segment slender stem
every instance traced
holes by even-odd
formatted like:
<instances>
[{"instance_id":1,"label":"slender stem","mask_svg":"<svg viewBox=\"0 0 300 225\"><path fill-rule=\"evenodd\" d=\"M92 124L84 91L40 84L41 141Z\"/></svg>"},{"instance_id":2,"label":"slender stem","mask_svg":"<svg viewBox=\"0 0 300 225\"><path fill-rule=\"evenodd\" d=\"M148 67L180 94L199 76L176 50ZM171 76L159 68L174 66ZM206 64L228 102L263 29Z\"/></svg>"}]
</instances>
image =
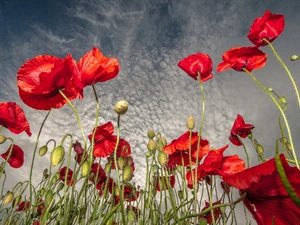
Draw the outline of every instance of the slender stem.
<instances>
[{"instance_id":1,"label":"slender stem","mask_svg":"<svg viewBox=\"0 0 300 225\"><path fill-rule=\"evenodd\" d=\"M240 136L238 134L237 136L239 141L242 145L244 149L244 151L246 155L247 163L247 167L250 168L250 164L249 157L247 150Z\"/></svg>"},{"instance_id":2,"label":"slender stem","mask_svg":"<svg viewBox=\"0 0 300 225\"><path fill-rule=\"evenodd\" d=\"M267 39L263 38L264 41L266 42L273 52L275 56L279 62L285 70L292 83L294 90L295 91L298 102L299 108L300 106L300 98L298 89L293 77L290 71L286 65L276 51L272 44Z\"/></svg>"},{"instance_id":3,"label":"slender stem","mask_svg":"<svg viewBox=\"0 0 300 225\"><path fill-rule=\"evenodd\" d=\"M292 150L292 154L294 158L296 165L296 166L298 169L300 168L298 162L296 154L294 148L293 143L292 136L287 119L285 114L282 108L277 101L269 91L255 78L253 74L246 69L244 68L243 70L249 75L262 90L266 93L267 93L279 110L284 121L287 131L291 146Z\"/></svg>"}]
</instances>

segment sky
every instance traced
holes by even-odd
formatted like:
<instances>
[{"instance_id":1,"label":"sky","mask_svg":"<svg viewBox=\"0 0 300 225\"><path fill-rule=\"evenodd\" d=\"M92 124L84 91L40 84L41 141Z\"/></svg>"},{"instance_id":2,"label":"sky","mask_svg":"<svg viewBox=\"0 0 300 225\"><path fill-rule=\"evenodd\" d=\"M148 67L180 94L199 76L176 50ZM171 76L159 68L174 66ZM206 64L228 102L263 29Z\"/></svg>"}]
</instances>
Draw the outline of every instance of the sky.
<instances>
[{"instance_id":1,"label":"sky","mask_svg":"<svg viewBox=\"0 0 300 225\"><path fill-rule=\"evenodd\" d=\"M145 166L145 153L147 149L147 131L152 129L166 137L169 143L187 131L185 125L187 117L192 116L196 119L196 130L198 130L201 116L201 95L198 82L189 77L176 65L181 59L197 52L209 54L213 62L213 70L214 78L204 83L206 103L205 120L203 131L203 138L208 139L212 147L219 148L229 144L226 154L237 154L244 159L243 149L235 147L228 140L231 127L237 114L241 114L246 122L254 125L253 136L264 146L266 158L272 158L275 153L275 140L280 136L277 120L279 112L266 94L244 73L230 70L220 73L216 72L216 67L222 60L222 53L235 46L253 46L247 37L250 27L256 17L261 17L266 10L284 15L286 25L282 35L272 43L290 69L298 85L300 81L297 71L300 64L289 60L290 55L300 53L299 36L300 4L298 0L281 1L277 0L213 0L116 0L112 1L96 0L0 0L0 102L15 101L23 108L29 121L33 135L29 139L25 133L17 136L5 131L4 133L15 139L15 143L23 147L25 154L25 165L20 169L6 172L11 175L7 188L12 187L18 180L27 178L37 133L47 112L35 110L26 106L20 99L16 85L16 74L21 65L27 60L39 55L53 55L57 57L66 57L70 52L76 61L94 47L98 47L106 57L116 57L120 63L120 73L115 79L95 85L101 106L99 121L100 125L111 120L115 126L117 117L113 109L117 100L126 100L129 104L128 112L121 118L121 137L127 140L131 146L136 167L135 178L136 183L142 182ZM258 80L266 86L272 87L278 94L287 98L289 105L287 113L296 147L300 146L299 108L291 84L283 70L268 47L262 47L263 51L269 55L265 68L253 71ZM51 138L59 141L67 133L74 135L74 140L81 140L80 134L75 117L70 107L67 105L52 112L44 127L40 141L41 145ZM95 104L92 88L85 88L83 100L72 100L79 113L86 134L90 134L95 122ZM48 164L48 158L38 158L34 167L41 172ZM246 140L252 166L257 164L256 152ZM7 146L1 145L0 152L7 151Z\"/></svg>"}]
</instances>

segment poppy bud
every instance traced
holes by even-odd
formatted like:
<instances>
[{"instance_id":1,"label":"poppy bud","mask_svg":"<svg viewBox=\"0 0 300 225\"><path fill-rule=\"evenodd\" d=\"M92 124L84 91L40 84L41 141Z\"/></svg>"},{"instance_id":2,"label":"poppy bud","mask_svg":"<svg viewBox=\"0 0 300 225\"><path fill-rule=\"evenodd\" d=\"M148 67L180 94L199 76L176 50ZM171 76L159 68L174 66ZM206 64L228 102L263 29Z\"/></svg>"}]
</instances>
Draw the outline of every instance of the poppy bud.
<instances>
[{"instance_id":1,"label":"poppy bud","mask_svg":"<svg viewBox=\"0 0 300 225\"><path fill-rule=\"evenodd\" d=\"M207 220L204 218L199 218L199 225L207 225Z\"/></svg>"},{"instance_id":2,"label":"poppy bud","mask_svg":"<svg viewBox=\"0 0 300 225\"><path fill-rule=\"evenodd\" d=\"M7 205L12 201L14 197L14 193L12 192L7 192L7 193L4 198L2 203L3 205Z\"/></svg>"},{"instance_id":3,"label":"poppy bud","mask_svg":"<svg viewBox=\"0 0 300 225\"><path fill-rule=\"evenodd\" d=\"M60 177L60 173L58 172L56 172L53 177L52 180L52 184L55 184L58 180Z\"/></svg>"},{"instance_id":4,"label":"poppy bud","mask_svg":"<svg viewBox=\"0 0 300 225\"><path fill-rule=\"evenodd\" d=\"M51 153L50 158L51 164L53 167L58 165L63 159L65 155L65 151L63 146L61 145L57 146Z\"/></svg>"},{"instance_id":5,"label":"poppy bud","mask_svg":"<svg viewBox=\"0 0 300 225\"><path fill-rule=\"evenodd\" d=\"M135 221L136 216L135 215L134 211L133 210L129 210L127 211L127 215L129 222L133 223L131 222Z\"/></svg>"},{"instance_id":6,"label":"poppy bud","mask_svg":"<svg viewBox=\"0 0 300 225\"><path fill-rule=\"evenodd\" d=\"M59 183L57 187L57 190L58 192L64 188L64 183Z\"/></svg>"},{"instance_id":7,"label":"poppy bud","mask_svg":"<svg viewBox=\"0 0 300 225\"><path fill-rule=\"evenodd\" d=\"M147 146L148 150L152 151L156 150L156 142L152 139L151 138L148 142Z\"/></svg>"},{"instance_id":8,"label":"poppy bud","mask_svg":"<svg viewBox=\"0 0 300 225\"><path fill-rule=\"evenodd\" d=\"M167 164L168 158L167 154L163 151L159 151L158 156L158 162L163 166L165 166Z\"/></svg>"},{"instance_id":9,"label":"poppy bud","mask_svg":"<svg viewBox=\"0 0 300 225\"><path fill-rule=\"evenodd\" d=\"M287 102L286 98L284 97L280 97L280 101L282 104L286 104Z\"/></svg>"},{"instance_id":10,"label":"poppy bud","mask_svg":"<svg viewBox=\"0 0 300 225\"><path fill-rule=\"evenodd\" d=\"M114 109L117 114L122 115L126 113L128 109L128 103L127 101L121 100L122 101L118 101L115 105Z\"/></svg>"},{"instance_id":11,"label":"poppy bud","mask_svg":"<svg viewBox=\"0 0 300 225\"><path fill-rule=\"evenodd\" d=\"M183 199L184 195L184 193L181 189L180 191L179 189L178 194L179 199Z\"/></svg>"},{"instance_id":12,"label":"poppy bud","mask_svg":"<svg viewBox=\"0 0 300 225\"><path fill-rule=\"evenodd\" d=\"M222 206L221 205L220 210L222 214L225 213L226 209L226 206Z\"/></svg>"},{"instance_id":13,"label":"poppy bud","mask_svg":"<svg viewBox=\"0 0 300 225\"><path fill-rule=\"evenodd\" d=\"M299 60L299 57L296 55L291 55L290 58L291 61L294 61Z\"/></svg>"},{"instance_id":14,"label":"poppy bud","mask_svg":"<svg viewBox=\"0 0 300 225\"><path fill-rule=\"evenodd\" d=\"M14 207L18 205L20 203L21 199L21 197L23 196L19 195L17 196L13 199L12 206Z\"/></svg>"},{"instance_id":15,"label":"poppy bud","mask_svg":"<svg viewBox=\"0 0 300 225\"><path fill-rule=\"evenodd\" d=\"M127 165L126 165L123 170L123 175L122 173L123 179L123 181L128 182L132 179L133 175L133 172L131 166Z\"/></svg>"},{"instance_id":16,"label":"poppy bud","mask_svg":"<svg viewBox=\"0 0 300 225\"><path fill-rule=\"evenodd\" d=\"M286 146L289 151L292 151L292 147L290 143L288 143L290 142L286 143Z\"/></svg>"},{"instance_id":17,"label":"poppy bud","mask_svg":"<svg viewBox=\"0 0 300 225\"><path fill-rule=\"evenodd\" d=\"M147 151L146 154L147 159L148 158L152 155L151 151Z\"/></svg>"},{"instance_id":18,"label":"poppy bud","mask_svg":"<svg viewBox=\"0 0 300 225\"><path fill-rule=\"evenodd\" d=\"M121 171L123 169L126 164L126 159L125 158L121 156L121 158L120 156L117 160L118 167Z\"/></svg>"},{"instance_id":19,"label":"poppy bud","mask_svg":"<svg viewBox=\"0 0 300 225\"><path fill-rule=\"evenodd\" d=\"M161 139L161 141L163 145L163 147L167 145L167 141L165 137L162 136Z\"/></svg>"},{"instance_id":20,"label":"poppy bud","mask_svg":"<svg viewBox=\"0 0 300 225\"><path fill-rule=\"evenodd\" d=\"M263 146L258 143L257 142L256 149L258 154L263 154L264 153L264 149Z\"/></svg>"},{"instance_id":21,"label":"poppy bud","mask_svg":"<svg viewBox=\"0 0 300 225\"><path fill-rule=\"evenodd\" d=\"M111 170L111 163L109 162L105 164L105 169L106 173L109 173Z\"/></svg>"},{"instance_id":22,"label":"poppy bud","mask_svg":"<svg viewBox=\"0 0 300 225\"><path fill-rule=\"evenodd\" d=\"M251 140L253 136L252 133L252 131L250 130L248 131L247 132L247 137Z\"/></svg>"},{"instance_id":23,"label":"poppy bud","mask_svg":"<svg viewBox=\"0 0 300 225\"><path fill-rule=\"evenodd\" d=\"M157 173L159 170L159 166L155 164L152 166L152 168L154 173Z\"/></svg>"},{"instance_id":24,"label":"poppy bud","mask_svg":"<svg viewBox=\"0 0 300 225\"><path fill-rule=\"evenodd\" d=\"M183 167L181 166L177 166L176 169L179 173L182 173L183 169Z\"/></svg>"},{"instance_id":25,"label":"poppy bud","mask_svg":"<svg viewBox=\"0 0 300 225\"><path fill-rule=\"evenodd\" d=\"M45 194L45 202L47 205L51 205L50 204L53 198L53 192L51 190L47 190Z\"/></svg>"},{"instance_id":26,"label":"poppy bud","mask_svg":"<svg viewBox=\"0 0 300 225\"><path fill-rule=\"evenodd\" d=\"M189 117L186 122L186 125L187 127L190 131L194 129L195 125L195 121L193 117Z\"/></svg>"},{"instance_id":27,"label":"poppy bud","mask_svg":"<svg viewBox=\"0 0 300 225\"><path fill-rule=\"evenodd\" d=\"M46 180L48 178L49 174L48 173L48 169L46 169L48 168L44 169L43 174L43 176Z\"/></svg>"},{"instance_id":28,"label":"poppy bud","mask_svg":"<svg viewBox=\"0 0 300 225\"><path fill-rule=\"evenodd\" d=\"M273 90L270 86L269 88L268 86L267 91L272 92L273 92Z\"/></svg>"},{"instance_id":29,"label":"poppy bud","mask_svg":"<svg viewBox=\"0 0 300 225\"><path fill-rule=\"evenodd\" d=\"M43 196L45 192L45 188L41 188L39 191L39 195L42 196Z\"/></svg>"},{"instance_id":30,"label":"poppy bud","mask_svg":"<svg viewBox=\"0 0 300 225\"><path fill-rule=\"evenodd\" d=\"M43 156L47 153L48 149L47 145L42 146L39 150L39 155L42 156Z\"/></svg>"},{"instance_id":31,"label":"poppy bud","mask_svg":"<svg viewBox=\"0 0 300 225\"><path fill-rule=\"evenodd\" d=\"M155 136L155 132L153 130L149 130L147 134L147 135L149 139L153 139Z\"/></svg>"},{"instance_id":32,"label":"poppy bud","mask_svg":"<svg viewBox=\"0 0 300 225\"><path fill-rule=\"evenodd\" d=\"M82 171L81 175L82 177L86 177L88 174L90 166L88 161L85 161L82 166Z\"/></svg>"},{"instance_id":33,"label":"poppy bud","mask_svg":"<svg viewBox=\"0 0 300 225\"><path fill-rule=\"evenodd\" d=\"M0 144L3 144L7 139L5 136L1 135L0 136Z\"/></svg>"}]
</instances>

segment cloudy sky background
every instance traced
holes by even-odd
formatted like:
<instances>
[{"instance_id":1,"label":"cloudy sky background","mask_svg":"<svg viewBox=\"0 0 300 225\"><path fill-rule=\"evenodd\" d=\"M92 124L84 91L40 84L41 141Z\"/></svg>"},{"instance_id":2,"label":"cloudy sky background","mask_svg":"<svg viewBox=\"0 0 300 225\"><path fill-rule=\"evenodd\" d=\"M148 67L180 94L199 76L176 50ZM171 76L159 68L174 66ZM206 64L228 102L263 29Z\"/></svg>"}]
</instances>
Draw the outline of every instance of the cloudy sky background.
<instances>
[{"instance_id":1,"label":"cloudy sky background","mask_svg":"<svg viewBox=\"0 0 300 225\"><path fill-rule=\"evenodd\" d=\"M38 55L45 54L64 57L70 52L77 61L94 46L98 47L105 56L118 58L121 68L119 75L113 80L95 85L101 104L100 125L110 120L116 125L116 115L112 108L117 101L123 99L129 101L129 109L126 115L121 118L121 134L131 145L136 167L135 179L138 184L144 173L148 129L163 133L169 143L186 131L185 122L187 117L194 116L197 122L196 127L198 131L201 114L201 96L198 82L187 76L177 65L178 61L190 54L201 52L211 55L214 65L214 78L204 83L206 99L206 107L203 137L209 140L211 145L216 148L229 144L228 138L231 127L237 114L241 114L247 122L255 125L254 136L265 148L267 158L274 156L275 140L280 136L277 121L279 113L267 95L244 73L229 70L218 74L215 69L220 62L223 52L235 46L249 46L253 44L246 38L250 27L256 17L261 17L267 9L273 13L284 14L286 25L283 33L273 44L294 75L296 82L300 84L298 69L300 65L298 61L289 62L290 55L300 53L299 36L300 2L296 0L279 1L275 0L262 1L198 0L181 1L177 0L116 0L112 1L96 0L71 0L67 1L51 0L0 0L0 101L15 101L23 107L30 123L33 135L30 139L24 134L16 136L4 131L8 135L15 138L15 143L24 148L26 159L25 166L17 170L6 170L10 177L8 188L20 180L27 180L35 139L46 112L32 109L23 104L18 95L16 84L16 72L25 61ZM287 97L289 105L287 113L293 134L296 149L300 146L299 139L299 110L291 84L282 68L277 62L268 47L261 49L269 55L267 65L262 69L252 72L265 86L271 86L279 94ZM51 138L60 141L64 134L69 133L74 134L74 141L81 138L74 115L69 106L65 105L62 109L54 110L46 124L42 134L41 145ZM92 88L86 88L83 100L72 101L79 112L85 132L90 135L95 119L95 104ZM226 154L238 154L244 158L243 148L236 148L232 144ZM252 165L258 164L256 154L247 141ZM37 160L36 168L42 171L48 163L46 158ZM7 145L0 148L1 153L7 150ZM36 172L35 176L42 176Z\"/></svg>"}]
</instances>

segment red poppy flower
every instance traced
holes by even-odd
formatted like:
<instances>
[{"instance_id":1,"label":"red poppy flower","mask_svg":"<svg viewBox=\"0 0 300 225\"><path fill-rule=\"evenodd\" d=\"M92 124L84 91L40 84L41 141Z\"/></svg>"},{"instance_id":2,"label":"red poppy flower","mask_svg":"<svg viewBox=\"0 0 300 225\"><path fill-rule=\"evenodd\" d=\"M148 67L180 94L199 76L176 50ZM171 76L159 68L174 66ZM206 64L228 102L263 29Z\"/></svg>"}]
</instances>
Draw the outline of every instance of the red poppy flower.
<instances>
[{"instance_id":1,"label":"red poppy flower","mask_svg":"<svg viewBox=\"0 0 300 225\"><path fill-rule=\"evenodd\" d=\"M15 210L18 212L22 211L26 211L30 209L30 201L22 201L22 202L18 204L18 208Z\"/></svg>"},{"instance_id":2,"label":"red poppy flower","mask_svg":"<svg viewBox=\"0 0 300 225\"><path fill-rule=\"evenodd\" d=\"M229 50L222 55L222 58L224 62L221 62L218 66L216 71L221 72L230 68L231 68L237 71L243 71L244 68L250 72L254 69L258 69L263 67L266 63L267 58L267 54L264 53L256 47L234 47Z\"/></svg>"},{"instance_id":3,"label":"red poppy flower","mask_svg":"<svg viewBox=\"0 0 300 225\"><path fill-rule=\"evenodd\" d=\"M207 222L207 224L212 224L212 218L211 211L208 212L203 215L199 217L199 219L201 218L205 218ZM213 209L213 213L214 219L216 222L219 217L221 213L221 209L220 208L217 208ZM210 203L206 201L205 202L205 207L201 210L203 211L208 208L210 207ZM212 205L216 205L221 204L221 200L217 201L213 203L212 204Z\"/></svg>"},{"instance_id":4,"label":"red poppy flower","mask_svg":"<svg viewBox=\"0 0 300 225\"><path fill-rule=\"evenodd\" d=\"M64 167L60 169L60 177L59 179L64 182L66 177L67 180L66 183L68 186L72 186L74 183L73 175L73 171L69 168L67 173L67 167Z\"/></svg>"},{"instance_id":5,"label":"red poppy flower","mask_svg":"<svg viewBox=\"0 0 300 225\"><path fill-rule=\"evenodd\" d=\"M8 129L14 134L18 134L24 131L30 136L32 135L29 124L25 116L24 112L20 106L14 102L2 102L4 103L0 103L0 125L2 125Z\"/></svg>"},{"instance_id":6,"label":"red poppy flower","mask_svg":"<svg viewBox=\"0 0 300 225\"><path fill-rule=\"evenodd\" d=\"M17 145L10 145L10 146L6 152L2 154L1 155L2 158L7 159L8 156L11 148L12 146L12 152L10 158L8 160L9 165L14 168L19 168L23 166L24 162L24 153L22 149Z\"/></svg>"},{"instance_id":7,"label":"red poppy flower","mask_svg":"<svg viewBox=\"0 0 300 225\"><path fill-rule=\"evenodd\" d=\"M94 148L94 156L97 157L106 157L110 155L114 151L117 140L117 136L113 135L114 129L113 124L110 122L107 123L97 127L95 134L94 141L95 139ZM121 156L126 157L131 154L131 151L129 143L125 140L120 138L119 144L117 150L117 156ZM92 138L92 134L90 134L89 137L90 141Z\"/></svg>"},{"instance_id":8,"label":"red poppy flower","mask_svg":"<svg viewBox=\"0 0 300 225\"><path fill-rule=\"evenodd\" d=\"M273 158L259 165L247 169L238 173L228 176L223 176L223 180L230 185L240 190L240 194L247 193L246 197L243 201L245 205L253 216L258 225L271 225L273 224L280 225L295 224L300 225L300 209L290 198L283 185L278 174L274 158ZM300 171L295 167L290 167L286 161L284 154L280 155L280 156L284 170L290 183L297 194L300 198ZM272 221L274 217L274 223Z\"/></svg>"},{"instance_id":9,"label":"red poppy flower","mask_svg":"<svg viewBox=\"0 0 300 225\"><path fill-rule=\"evenodd\" d=\"M98 82L104 82L112 79L118 75L120 68L119 61L115 58L108 58L103 55L98 48L94 47L91 51L87 52L79 61L78 64L78 68L80 72L79 77L82 87L83 87L96 84Z\"/></svg>"},{"instance_id":10,"label":"red poppy flower","mask_svg":"<svg viewBox=\"0 0 300 225\"><path fill-rule=\"evenodd\" d=\"M156 185L155 184L157 191L167 190L168 188L167 182L169 182L172 189L173 187L174 189L175 183L175 176L171 175L173 176L157 176L156 179L156 183L155 181ZM169 181L166 180L169 179Z\"/></svg>"},{"instance_id":11,"label":"red poppy flower","mask_svg":"<svg viewBox=\"0 0 300 225\"><path fill-rule=\"evenodd\" d=\"M124 184L124 200L128 202L132 202L137 200L139 196L140 192L136 190L136 188L130 184L126 184L125 186ZM116 195L115 197L115 201L117 204L120 200L120 195ZM121 191L123 189L123 185L121 185L120 188Z\"/></svg>"},{"instance_id":12,"label":"red poppy flower","mask_svg":"<svg viewBox=\"0 0 300 225\"><path fill-rule=\"evenodd\" d=\"M19 88L19 94L24 103L35 109L42 110L48 110L52 108L61 108L67 102L58 91L61 90L68 99L71 100L75 98L83 98L82 94L83 90L75 82L78 78L78 71L76 63L70 55L63 59L47 55L41 55L27 61L22 65L17 74L17 85Z\"/></svg>"},{"instance_id":13,"label":"red poppy flower","mask_svg":"<svg viewBox=\"0 0 300 225\"><path fill-rule=\"evenodd\" d=\"M95 162L97 163L93 163L91 167L91 174L92 174L94 175L90 176L90 181L92 181L97 185L98 183L102 183L101 184L106 181L106 174L104 170L99 163Z\"/></svg>"},{"instance_id":14,"label":"red poppy flower","mask_svg":"<svg viewBox=\"0 0 300 225\"><path fill-rule=\"evenodd\" d=\"M231 135L230 133L229 139L233 144L237 146L241 146L242 144L239 140L237 136L238 134L240 137L241 138L246 138L247 136L251 131L251 130L255 128L254 126L250 124L246 124L243 118L240 114L238 114L235 120L231 130Z\"/></svg>"},{"instance_id":15,"label":"red poppy flower","mask_svg":"<svg viewBox=\"0 0 300 225\"><path fill-rule=\"evenodd\" d=\"M179 60L178 66L194 79L197 80L198 75L198 71L200 73L201 81L204 82L212 78L213 77L212 70L212 61L209 55L202 53L198 53L190 55L180 61Z\"/></svg>"},{"instance_id":16,"label":"red poppy flower","mask_svg":"<svg viewBox=\"0 0 300 225\"><path fill-rule=\"evenodd\" d=\"M245 162L236 155L230 156L223 156L224 151L228 148L228 145L225 146L217 150L211 150L207 155L202 164L200 164L197 168L190 170L186 173L186 177L189 188L193 186L192 173L195 178L196 172L197 169L197 177L195 180L195 182L203 180L206 176L211 175L220 175L220 176L233 174L244 170L245 168Z\"/></svg>"},{"instance_id":17,"label":"red poppy flower","mask_svg":"<svg viewBox=\"0 0 300 225\"><path fill-rule=\"evenodd\" d=\"M85 158L86 159L82 159L83 156L85 152L81 145L77 140L74 144L73 142L73 145L72 145L76 154L75 157L75 159L78 164L82 162L85 162L87 160L87 156L88 156L86 153Z\"/></svg>"},{"instance_id":18,"label":"red poppy flower","mask_svg":"<svg viewBox=\"0 0 300 225\"><path fill-rule=\"evenodd\" d=\"M169 156L169 160L172 164L173 165L190 166L189 151L191 145L191 153L192 165L196 163L196 159L198 154L198 162L202 161L201 160L210 150L209 141L205 140L200 137L200 149L197 150L198 140L199 137L197 132L192 132L191 139L190 136L190 132L188 131L181 136L177 139L173 140L169 145L163 147L163 151L167 153Z\"/></svg>"},{"instance_id":19,"label":"red poppy flower","mask_svg":"<svg viewBox=\"0 0 300 225\"><path fill-rule=\"evenodd\" d=\"M262 39L264 38L268 40L270 42L274 41L283 31L285 24L284 20L284 16L280 14L272 14L270 11L266 10L266 11L262 18L256 18L250 28L250 30L248 36L247 36L252 43L257 46L264 46L268 44Z\"/></svg>"}]
</instances>

